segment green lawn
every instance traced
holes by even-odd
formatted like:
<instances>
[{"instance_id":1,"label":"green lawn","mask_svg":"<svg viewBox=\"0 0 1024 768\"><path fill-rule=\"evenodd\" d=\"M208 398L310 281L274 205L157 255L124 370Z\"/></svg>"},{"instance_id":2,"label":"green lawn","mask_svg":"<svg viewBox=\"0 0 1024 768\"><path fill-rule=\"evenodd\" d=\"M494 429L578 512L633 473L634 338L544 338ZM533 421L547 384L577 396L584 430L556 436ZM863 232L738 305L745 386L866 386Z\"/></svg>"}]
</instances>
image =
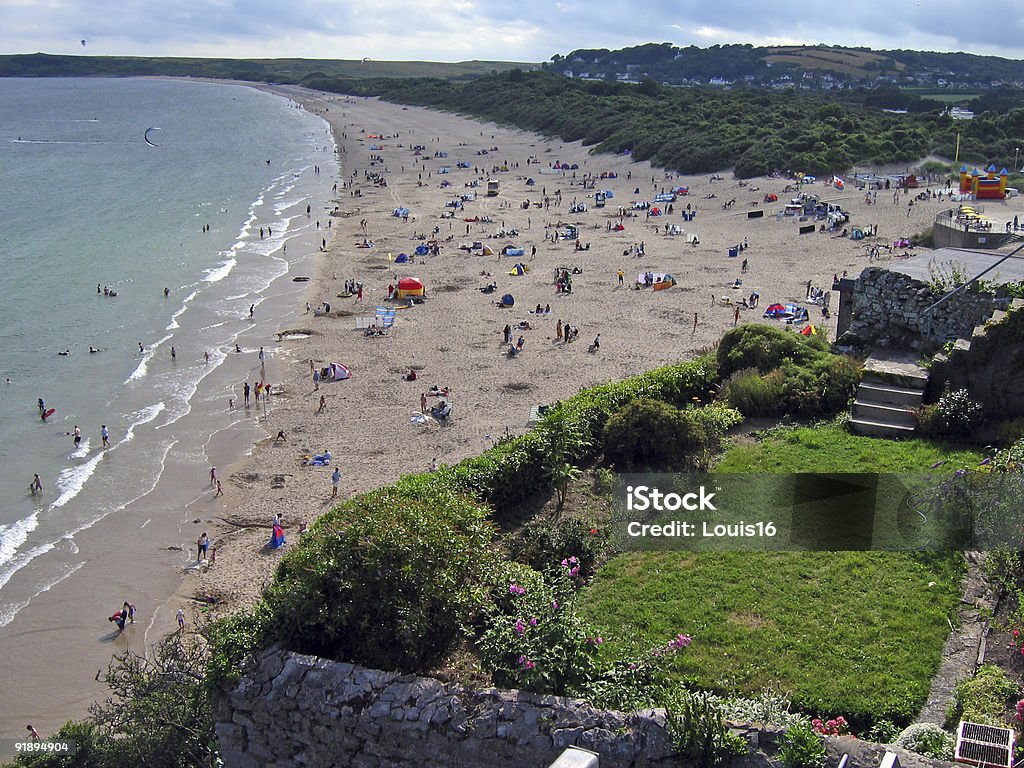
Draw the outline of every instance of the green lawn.
<instances>
[{"instance_id":1,"label":"green lawn","mask_svg":"<svg viewBox=\"0 0 1024 768\"><path fill-rule=\"evenodd\" d=\"M678 660L676 675L695 685L725 693L754 694L769 686L791 693L794 705L810 713L831 716L841 714L861 725L882 717L906 722L924 702L949 628L948 619L957 603L963 566L960 555L866 552L708 553L646 552L620 554L603 566L580 600L583 613L604 632L607 652L614 654L638 643L651 648L680 632L693 634L695 643ZM897 442L852 436L837 426L776 432L767 442L730 448L718 466L722 472L919 472L944 459L943 471L977 464L981 455L921 441Z\"/></svg>"}]
</instances>

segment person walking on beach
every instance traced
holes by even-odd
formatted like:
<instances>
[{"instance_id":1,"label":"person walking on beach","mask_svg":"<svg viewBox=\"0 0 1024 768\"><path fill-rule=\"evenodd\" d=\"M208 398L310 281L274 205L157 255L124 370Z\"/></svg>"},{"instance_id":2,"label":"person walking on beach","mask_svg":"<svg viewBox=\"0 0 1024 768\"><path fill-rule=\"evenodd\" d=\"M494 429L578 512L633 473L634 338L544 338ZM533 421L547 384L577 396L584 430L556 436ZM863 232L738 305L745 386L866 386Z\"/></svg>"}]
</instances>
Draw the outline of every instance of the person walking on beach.
<instances>
[{"instance_id":1,"label":"person walking on beach","mask_svg":"<svg viewBox=\"0 0 1024 768\"><path fill-rule=\"evenodd\" d=\"M217 481L217 470L216 466L212 466L210 470L210 486L214 487Z\"/></svg>"},{"instance_id":2,"label":"person walking on beach","mask_svg":"<svg viewBox=\"0 0 1024 768\"><path fill-rule=\"evenodd\" d=\"M698 324L698 316L697 312L694 313L693 322L693 326L692 333L695 334Z\"/></svg>"},{"instance_id":3,"label":"person walking on beach","mask_svg":"<svg viewBox=\"0 0 1024 768\"><path fill-rule=\"evenodd\" d=\"M198 539L197 542L197 562L201 562L205 557L206 559L209 546L209 538L207 532L204 531Z\"/></svg>"},{"instance_id":4,"label":"person walking on beach","mask_svg":"<svg viewBox=\"0 0 1024 768\"><path fill-rule=\"evenodd\" d=\"M40 478L38 474L39 473L35 473L32 481L29 487L31 494L34 496L38 493L42 493L42 487Z\"/></svg>"},{"instance_id":5,"label":"person walking on beach","mask_svg":"<svg viewBox=\"0 0 1024 768\"><path fill-rule=\"evenodd\" d=\"M75 425L73 431L73 441L76 448L80 447L81 441L81 431L78 425Z\"/></svg>"},{"instance_id":6,"label":"person walking on beach","mask_svg":"<svg viewBox=\"0 0 1024 768\"><path fill-rule=\"evenodd\" d=\"M326 405L326 400L324 395L321 395L318 408L316 412L317 414L324 412Z\"/></svg>"},{"instance_id":7,"label":"person walking on beach","mask_svg":"<svg viewBox=\"0 0 1024 768\"><path fill-rule=\"evenodd\" d=\"M122 609L122 613L127 619L131 623L135 623L134 618L136 608L135 605L127 601L124 601Z\"/></svg>"},{"instance_id":8,"label":"person walking on beach","mask_svg":"<svg viewBox=\"0 0 1024 768\"><path fill-rule=\"evenodd\" d=\"M421 393L420 401L421 413L427 413L427 397L425 392Z\"/></svg>"},{"instance_id":9,"label":"person walking on beach","mask_svg":"<svg viewBox=\"0 0 1024 768\"><path fill-rule=\"evenodd\" d=\"M624 271L620 268L617 273L618 285L623 287L624 281Z\"/></svg>"},{"instance_id":10,"label":"person walking on beach","mask_svg":"<svg viewBox=\"0 0 1024 768\"><path fill-rule=\"evenodd\" d=\"M179 627L179 631L183 630L185 626L185 617L183 609L179 608L176 614L176 619Z\"/></svg>"},{"instance_id":11,"label":"person walking on beach","mask_svg":"<svg viewBox=\"0 0 1024 768\"><path fill-rule=\"evenodd\" d=\"M216 482L216 489L215 497L223 496L223 491L221 481L218 479Z\"/></svg>"},{"instance_id":12,"label":"person walking on beach","mask_svg":"<svg viewBox=\"0 0 1024 768\"><path fill-rule=\"evenodd\" d=\"M250 404L250 385L246 381L243 386L244 404L247 409Z\"/></svg>"},{"instance_id":13,"label":"person walking on beach","mask_svg":"<svg viewBox=\"0 0 1024 768\"><path fill-rule=\"evenodd\" d=\"M262 363L265 359L265 355L264 348L261 346L259 349L259 359Z\"/></svg>"},{"instance_id":14,"label":"person walking on beach","mask_svg":"<svg viewBox=\"0 0 1024 768\"><path fill-rule=\"evenodd\" d=\"M337 497L341 477L340 468L336 466L333 472L331 477L332 481L332 498Z\"/></svg>"},{"instance_id":15,"label":"person walking on beach","mask_svg":"<svg viewBox=\"0 0 1024 768\"><path fill-rule=\"evenodd\" d=\"M738 323L738 322L740 315L740 309L738 306L735 308L734 315L734 328Z\"/></svg>"},{"instance_id":16,"label":"person walking on beach","mask_svg":"<svg viewBox=\"0 0 1024 768\"><path fill-rule=\"evenodd\" d=\"M319 391L319 385L321 380L321 376L319 370L314 370L312 375L314 386L314 391Z\"/></svg>"},{"instance_id":17,"label":"person walking on beach","mask_svg":"<svg viewBox=\"0 0 1024 768\"><path fill-rule=\"evenodd\" d=\"M101 430L102 447L110 447L109 436L109 430L105 424L101 426Z\"/></svg>"},{"instance_id":18,"label":"person walking on beach","mask_svg":"<svg viewBox=\"0 0 1024 768\"><path fill-rule=\"evenodd\" d=\"M253 304L252 303L249 309L249 316L250 320L253 320L254 318L255 305Z\"/></svg>"},{"instance_id":19,"label":"person walking on beach","mask_svg":"<svg viewBox=\"0 0 1024 768\"><path fill-rule=\"evenodd\" d=\"M172 361L177 359L176 358L176 354L175 347L171 345L170 354Z\"/></svg>"}]
</instances>

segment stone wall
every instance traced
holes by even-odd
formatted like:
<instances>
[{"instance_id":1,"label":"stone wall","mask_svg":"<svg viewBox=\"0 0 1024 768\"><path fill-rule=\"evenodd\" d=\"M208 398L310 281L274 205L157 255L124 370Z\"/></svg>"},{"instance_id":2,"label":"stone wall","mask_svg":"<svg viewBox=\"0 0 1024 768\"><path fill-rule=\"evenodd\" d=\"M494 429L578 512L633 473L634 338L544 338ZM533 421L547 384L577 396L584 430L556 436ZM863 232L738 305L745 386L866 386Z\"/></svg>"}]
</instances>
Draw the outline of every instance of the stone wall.
<instances>
[{"instance_id":1,"label":"stone wall","mask_svg":"<svg viewBox=\"0 0 1024 768\"><path fill-rule=\"evenodd\" d=\"M956 338L969 337L974 327L992 315L996 302L991 295L976 293L968 290L954 296L928 314L924 311L944 294L932 291L929 285L907 275L870 266L860 274L848 299L852 303L850 327L837 342L841 345L869 348L875 346L922 350Z\"/></svg>"},{"instance_id":2,"label":"stone wall","mask_svg":"<svg viewBox=\"0 0 1024 768\"><path fill-rule=\"evenodd\" d=\"M1024 416L1024 300L1014 299L1006 313L997 312L991 321L977 327L964 339L957 341L949 351L935 356L930 379L928 400L935 401L945 390L967 389L973 398L984 405L986 417L1006 419Z\"/></svg>"},{"instance_id":3,"label":"stone wall","mask_svg":"<svg viewBox=\"0 0 1024 768\"><path fill-rule=\"evenodd\" d=\"M214 708L220 752L226 768L350 768L495 768L499 766L548 767L568 745L582 747L599 753L600 768L652 768L687 765L674 753L663 709L628 714L598 710L579 700L496 689L473 691L431 679L377 671L271 648L251 663L238 683L220 696ZM752 754L734 762L735 768L772 768L768 753L773 753L780 733L754 724L732 727L750 743ZM829 738L827 744L833 766L842 754L850 754L849 768L877 768L885 748L856 740ZM936 763L897 749L903 768L933 768L950 764Z\"/></svg>"}]
</instances>

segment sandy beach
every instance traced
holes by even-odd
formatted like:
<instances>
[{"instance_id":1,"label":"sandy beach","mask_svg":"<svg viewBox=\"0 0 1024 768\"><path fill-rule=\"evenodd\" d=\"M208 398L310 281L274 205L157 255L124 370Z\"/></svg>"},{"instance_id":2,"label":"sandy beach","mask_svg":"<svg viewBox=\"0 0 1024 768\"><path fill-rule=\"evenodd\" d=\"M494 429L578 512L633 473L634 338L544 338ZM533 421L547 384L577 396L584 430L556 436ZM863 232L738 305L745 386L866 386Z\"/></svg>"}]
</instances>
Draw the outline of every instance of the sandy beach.
<instances>
[{"instance_id":1,"label":"sandy beach","mask_svg":"<svg viewBox=\"0 0 1024 768\"><path fill-rule=\"evenodd\" d=\"M582 388L690 357L712 346L736 320L734 307L721 302L760 294L760 308L740 311L738 323L761 322L767 304L797 302L810 307L812 322L834 338L838 294L832 296L832 318L824 320L818 307L804 304L807 283L828 290L835 274L856 275L869 264L867 246L922 232L950 201L926 200L906 205L913 195L882 190L872 205L849 183L843 192L821 182L803 187L851 213L850 226L876 226L879 237L857 242L833 232L799 235L796 218L776 216L791 197L784 178L710 180L710 176L672 176L625 156L594 156L578 143L566 143L449 114L284 87L280 91L330 120L349 187L339 190L330 243L307 295L311 305L331 304L332 316L300 318L309 338L281 341L273 356L281 377L265 427L269 436L283 430L287 441L263 440L245 465L234 468L218 511L218 553L215 567L189 574L178 597L210 596L219 600L216 613L251 603L271 577L279 553L265 550L272 514L282 514L289 547L298 537L298 528L332 507L330 469L302 466L302 457L330 449L342 474L340 497L353 495L437 464L453 463L484 450L503 434L525 432L532 406L555 401ZM426 286L426 302L400 311L387 337L366 337L355 323L386 301L388 286L407 276L420 278ZM624 231L607 231L620 221L619 210L676 186L688 187L671 216L623 218ZM432 385L451 388L452 425L411 423ZM337 361L351 369L351 379L313 386L309 361L318 367ZM630 290L639 273L671 273L679 283L668 290ZM439 240L440 255L416 257L412 264L393 264L387 255L413 254L420 235ZM584 176L610 173L618 178L597 180L596 189L614 192L603 209L594 206L593 190L581 186ZM571 294L557 293L553 276L557 267L578 268ZM502 336L506 323L526 341L521 355L509 359ZM999 226L1023 206L1015 199L986 207ZM579 328L579 339L568 345L555 339L558 320ZM550 238L568 223L578 226L582 252L569 240ZM337 297L349 279L364 282L363 299ZM478 195L448 219L446 203L469 191ZM685 235L664 235L666 223L699 235L699 245L687 244ZM491 247L495 256L459 248L475 241ZM498 256L505 245L525 249L524 257ZM516 306L502 309L494 301L512 292ZM487 179L499 181L499 195L486 197ZM366 173L384 174L386 187L371 184ZM530 269L524 276L508 274L519 261ZM729 249L746 240L749 248L730 258ZM576 171L553 171L555 162L579 166ZM408 222L392 214L399 206L410 209ZM600 351L587 352L596 334L601 334ZM586 212L569 213L574 201L589 206ZM697 213L691 222L681 220L687 205ZM552 308L549 315L532 314L537 305ZM412 368L419 374L415 382L402 378ZM325 412L317 413L320 394L326 397ZM478 289L497 282L493 295ZM768 193L778 194L778 202L764 203ZM365 237L374 247L358 248ZM519 236L496 236L515 229ZM515 329L524 320L532 329Z\"/></svg>"},{"instance_id":2,"label":"sandy beach","mask_svg":"<svg viewBox=\"0 0 1024 768\"><path fill-rule=\"evenodd\" d=\"M330 121L342 166L333 212L319 219L326 243L296 319L281 323L281 340L268 339L268 378L274 390L266 416L253 406L252 415L266 435L242 464L219 470L225 494L195 507L192 540L209 530L217 562L187 569L173 599L158 612L151 632L170 632L180 605L191 628L201 613L223 614L255 601L284 550L298 542L298 528L332 507L331 467L303 466L303 456L330 450L341 473L339 500L416 472L478 454L503 435L525 432L532 406L556 401L585 387L622 378L705 351L734 323L760 322L768 304L796 302L810 309L812 322L833 338L838 295L831 296L832 318L804 301L807 283L828 290L835 274L856 275L869 264L867 246L922 232L950 202L929 199L907 206L913 194L880 191L873 206L850 182L842 192L819 181L804 190L839 204L852 215L849 226L877 226L878 237L858 242L818 231L800 236L796 218L776 216L792 196L785 178L711 180L709 176L672 176L625 156L594 156L581 146L438 112L287 87L270 88ZM404 277L418 277L426 287L425 302L399 310L386 336L366 336L356 322L386 305L388 287ZM432 385L451 388L452 424L412 423ZM678 186L689 187L667 216L647 217L645 209L620 219L619 210ZM351 379L313 384L310 361L318 368L337 361L351 369ZM678 283L667 290L632 289L639 273L670 273ZM998 227L1024 210L1020 198L984 206ZM441 251L402 265L388 259L435 238ZM281 550L266 549L273 514L282 514L287 545ZM502 339L506 323L525 340L521 354L510 359ZM553 278L560 267L572 271L572 293L557 293ZM555 339L559 320L580 330L571 345ZM339 297L349 279L364 283L362 298ZM93 691L95 668L83 671L82 696ZM477 194L458 211L445 205L465 192ZM735 308L754 291L761 297L757 309ZM602 209L594 206L596 189L615 193ZM551 238L575 224L582 251L573 239ZM475 241L491 247L492 256L459 247ZM676 225L700 240L665 234L666 225ZM501 309L495 303L505 292L515 296L515 307ZM617 174L584 189L585 175ZM315 309L329 302L330 314L303 313L305 301ZM499 256L505 246L525 249L524 256ZM498 180L498 195L486 197L486 180ZM734 258L728 251L744 241L750 246ZM524 275L508 274L518 262L529 268ZM578 166L577 170L554 171L555 162ZM401 206L409 209L408 219L392 215ZM380 174L387 186L373 183L368 174ZM600 350L587 351L599 333ZM589 210L570 213L574 201ZM763 218L748 218L749 211L764 211ZM478 290L496 282L494 294ZM688 203L695 216L683 221ZM416 369L417 381L403 378ZM531 313L539 305L551 313Z\"/></svg>"}]
</instances>

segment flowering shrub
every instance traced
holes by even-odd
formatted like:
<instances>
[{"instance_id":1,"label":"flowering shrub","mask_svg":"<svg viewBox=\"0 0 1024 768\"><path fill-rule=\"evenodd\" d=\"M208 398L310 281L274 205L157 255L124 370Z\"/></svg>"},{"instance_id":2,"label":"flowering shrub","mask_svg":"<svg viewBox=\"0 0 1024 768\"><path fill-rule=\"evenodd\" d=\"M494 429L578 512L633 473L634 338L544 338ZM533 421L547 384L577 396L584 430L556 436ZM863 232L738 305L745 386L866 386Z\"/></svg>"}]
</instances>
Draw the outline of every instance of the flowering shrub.
<instances>
[{"instance_id":1,"label":"flowering shrub","mask_svg":"<svg viewBox=\"0 0 1024 768\"><path fill-rule=\"evenodd\" d=\"M918 413L918 422L922 432L933 435L964 436L969 434L983 422L983 406L971 398L970 394L966 388L945 392L936 404L922 407Z\"/></svg>"},{"instance_id":2,"label":"flowering shrub","mask_svg":"<svg viewBox=\"0 0 1024 768\"><path fill-rule=\"evenodd\" d=\"M522 564L509 563L495 571L496 584L492 587L488 604L483 612L482 627L477 641L484 667L491 672L496 685L559 695L581 695L603 706L629 708L652 705L651 694L661 679L661 670L669 659L693 643L689 635L679 634L665 644L629 660L602 663L598 654L605 638L575 612L576 582L580 577L578 558L567 557L545 577Z\"/></svg>"},{"instance_id":3,"label":"flowering shrub","mask_svg":"<svg viewBox=\"0 0 1024 768\"><path fill-rule=\"evenodd\" d=\"M823 722L821 719L816 718L811 720L811 727L818 733L822 735L835 736L846 735L848 732L848 724L844 717L840 715L835 718Z\"/></svg>"},{"instance_id":4,"label":"flowering shrub","mask_svg":"<svg viewBox=\"0 0 1024 768\"><path fill-rule=\"evenodd\" d=\"M910 726L904 730L894 742L894 745L934 759L951 760L955 743L951 735L936 725L928 723L919 723Z\"/></svg>"}]
</instances>

